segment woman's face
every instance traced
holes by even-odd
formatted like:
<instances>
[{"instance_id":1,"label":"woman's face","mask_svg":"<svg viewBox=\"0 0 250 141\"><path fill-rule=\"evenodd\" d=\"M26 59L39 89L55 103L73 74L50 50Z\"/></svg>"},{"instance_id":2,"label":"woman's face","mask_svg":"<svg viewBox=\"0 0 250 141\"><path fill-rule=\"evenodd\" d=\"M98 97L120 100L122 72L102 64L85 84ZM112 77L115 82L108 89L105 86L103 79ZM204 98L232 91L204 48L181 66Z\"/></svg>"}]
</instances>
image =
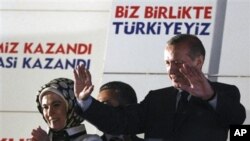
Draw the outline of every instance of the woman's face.
<instances>
[{"instance_id":1,"label":"woman's face","mask_svg":"<svg viewBox=\"0 0 250 141\"><path fill-rule=\"evenodd\" d=\"M42 98L41 103L43 111L43 116L45 117L46 121L50 128L54 130L54 131L58 131L62 129L66 126L67 113L66 104L64 100L58 95L52 92L46 92L46 93Z\"/></svg>"}]
</instances>

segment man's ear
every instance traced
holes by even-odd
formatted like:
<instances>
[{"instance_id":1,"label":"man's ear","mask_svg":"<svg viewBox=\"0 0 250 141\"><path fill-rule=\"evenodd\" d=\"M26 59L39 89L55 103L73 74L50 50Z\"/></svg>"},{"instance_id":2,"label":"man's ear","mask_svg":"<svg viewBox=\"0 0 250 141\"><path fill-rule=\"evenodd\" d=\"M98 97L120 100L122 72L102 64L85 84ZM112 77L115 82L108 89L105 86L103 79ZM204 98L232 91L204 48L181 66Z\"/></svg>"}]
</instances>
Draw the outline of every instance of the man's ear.
<instances>
[{"instance_id":1,"label":"man's ear","mask_svg":"<svg viewBox=\"0 0 250 141\"><path fill-rule=\"evenodd\" d=\"M200 55L200 56L196 58L196 66L201 69L202 69L202 67L204 63L204 56Z\"/></svg>"}]
</instances>

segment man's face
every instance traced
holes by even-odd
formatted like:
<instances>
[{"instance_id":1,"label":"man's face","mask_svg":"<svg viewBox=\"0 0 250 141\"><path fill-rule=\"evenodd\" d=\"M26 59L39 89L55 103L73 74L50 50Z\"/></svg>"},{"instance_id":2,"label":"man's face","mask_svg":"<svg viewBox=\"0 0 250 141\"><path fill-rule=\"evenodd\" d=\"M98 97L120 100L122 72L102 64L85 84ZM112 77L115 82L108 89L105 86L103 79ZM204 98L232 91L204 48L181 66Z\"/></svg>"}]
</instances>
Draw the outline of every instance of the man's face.
<instances>
[{"instance_id":1,"label":"man's face","mask_svg":"<svg viewBox=\"0 0 250 141\"><path fill-rule=\"evenodd\" d=\"M102 103L110 105L114 107L116 107L120 105L118 99L117 94L115 94L114 90L108 89L100 91L98 96L97 97L98 101L102 102Z\"/></svg>"},{"instance_id":2,"label":"man's face","mask_svg":"<svg viewBox=\"0 0 250 141\"><path fill-rule=\"evenodd\" d=\"M165 50L164 55L164 57L166 65L167 73L169 74L169 78L170 78L174 87L179 88L181 84L182 85L190 85L189 81L180 71L180 69L184 69L183 66L184 64L188 66L193 67L197 69L201 69L203 62L202 58L200 57L198 57L193 60L190 58L189 53L189 48L184 44L179 44L174 46L172 45L168 45Z\"/></svg>"}]
</instances>

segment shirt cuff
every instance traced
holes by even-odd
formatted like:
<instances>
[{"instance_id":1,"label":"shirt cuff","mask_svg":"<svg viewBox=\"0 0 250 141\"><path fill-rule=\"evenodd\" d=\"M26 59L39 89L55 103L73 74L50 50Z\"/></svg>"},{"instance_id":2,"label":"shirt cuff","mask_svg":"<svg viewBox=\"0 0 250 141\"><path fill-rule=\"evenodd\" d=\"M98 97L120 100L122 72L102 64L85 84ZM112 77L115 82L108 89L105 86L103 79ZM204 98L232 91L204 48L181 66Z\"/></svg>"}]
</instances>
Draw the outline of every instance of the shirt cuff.
<instances>
[{"instance_id":1,"label":"shirt cuff","mask_svg":"<svg viewBox=\"0 0 250 141\"><path fill-rule=\"evenodd\" d=\"M215 96L210 100L207 102L215 109L216 109L217 103L217 94L215 94Z\"/></svg>"},{"instance_id":2,"label":"shirt cuff","mask_svg":"<svg viewBox=\"0 0 250 141\"><path fill-rule=\"evenodd\" d=\"M90 96L85 100L78 100L77 98L77 102L82 111L85 112L90 106L92 102L92 97Z\"/></svg>"}]
</instances>

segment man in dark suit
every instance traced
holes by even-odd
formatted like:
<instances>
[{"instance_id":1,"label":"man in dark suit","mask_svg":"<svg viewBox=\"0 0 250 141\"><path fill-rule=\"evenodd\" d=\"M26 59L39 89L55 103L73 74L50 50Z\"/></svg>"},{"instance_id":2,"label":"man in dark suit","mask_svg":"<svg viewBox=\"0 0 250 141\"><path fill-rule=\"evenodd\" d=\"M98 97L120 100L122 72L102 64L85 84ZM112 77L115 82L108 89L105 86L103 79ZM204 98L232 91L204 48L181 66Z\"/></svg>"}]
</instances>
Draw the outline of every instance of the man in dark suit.
<instances>
[{"instance_id":1,"label":"man in dark suit","mask_svg":"<svg viewBox=\"0 0 250 141\"><path fill-rule=\"evenodd\" d=\"M94 99L90 95L93 89L91 81L91 76L88 70L81 66L74 70L75 82L75 94L78 100L79 105L81 108L81 115L101 130L113 134L130 134L145 133L145 139L155 141L159 140L172 141L226 141L230 124L242 124L246 117L245 109L240 102L240 94L237 86L215 82L210 82L205 76L202 71L202 67L204 63L205 55L205 49L200 39L193 35L182 34L175 36L169 40L165 49L165 54L164 58L166 63L166 69L173 86L151 91L140 104L131 105L123 109L115 109L104 105Z\"/></svg>"},{"instance_id":2,"label":"man in dark suit","mask_svg":"<svg viewBox=\"0 0 250 141\"><path fill-rule=\"evenodd\" d=\"M98 101L99 101L105 104L118 108L123 108L129 105L133 104L137 104L137 98L136 93L132 87L128 84L124 82L118 81L112 81L102 85L99 90L99 93L97 97ZM142 141L144 140L138 137L134 134L125 134L127 135L120 134L116 135L112 134L109 134L104 132L104 133L101 137L103 141Z\"/></svg>"}]
</instances>

